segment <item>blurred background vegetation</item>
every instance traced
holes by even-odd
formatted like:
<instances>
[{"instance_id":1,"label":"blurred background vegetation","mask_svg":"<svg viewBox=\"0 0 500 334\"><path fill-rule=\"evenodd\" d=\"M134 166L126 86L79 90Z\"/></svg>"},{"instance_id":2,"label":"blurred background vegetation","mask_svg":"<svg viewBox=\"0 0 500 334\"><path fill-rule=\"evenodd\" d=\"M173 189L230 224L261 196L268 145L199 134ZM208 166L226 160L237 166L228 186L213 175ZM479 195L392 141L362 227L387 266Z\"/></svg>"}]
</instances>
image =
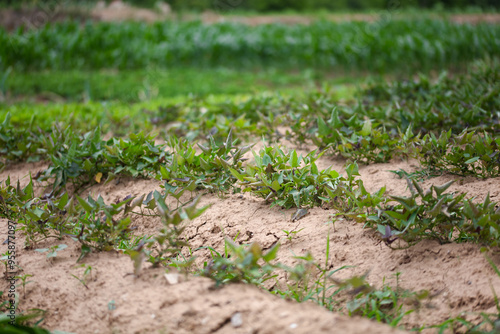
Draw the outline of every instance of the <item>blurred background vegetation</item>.
<instances>
[{"instance_id":1,"label":"blurred background vegetation","mask_svg":"<svg viewBox=\"0 0 500 334\"><path fill-rule=\"evenodd\" d=\"M332 0L216 0L164 0L175 10L201 11L210 10L234 10L264 12L295 11L316 11L320 10L339 11L349 11L372 10L392 8L402 8L447 9L492 10L500 8L500 1L496 0ZM0 0L0 5L10 7L15 6L38 5L43 3L52 4L56 3L61 4L91 4L97 2L96 0ZM125 2L138 7L146 7L151 8L155 6L158 0L125 0ZM107 4L112 0L106 0Z\"/></svg>"}]
</instances>

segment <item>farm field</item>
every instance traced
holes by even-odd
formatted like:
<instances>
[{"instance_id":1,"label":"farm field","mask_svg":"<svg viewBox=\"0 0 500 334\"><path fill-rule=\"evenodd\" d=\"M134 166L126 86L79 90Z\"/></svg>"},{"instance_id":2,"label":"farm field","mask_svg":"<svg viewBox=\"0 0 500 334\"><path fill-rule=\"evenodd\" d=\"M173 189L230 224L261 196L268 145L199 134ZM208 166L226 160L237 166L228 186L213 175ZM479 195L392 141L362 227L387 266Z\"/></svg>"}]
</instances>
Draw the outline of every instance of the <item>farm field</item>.
<instances>
[{"instance_id":1,"label":"farm field","mask_svg":"<svg viewBox=\"0 0 500 334\"><path fill-rule=\"evenodd\" d=\"M202 21L54 23L35 30L0 31L0 81L0 217L1 265L0 331L11 333L356 333L499 333L500 251L500 26L495 22L457 22L435 17L432 11L406 21L396 18L353 21L314 20L298 24L236 22Z\"/></svg>"}]
</instances>

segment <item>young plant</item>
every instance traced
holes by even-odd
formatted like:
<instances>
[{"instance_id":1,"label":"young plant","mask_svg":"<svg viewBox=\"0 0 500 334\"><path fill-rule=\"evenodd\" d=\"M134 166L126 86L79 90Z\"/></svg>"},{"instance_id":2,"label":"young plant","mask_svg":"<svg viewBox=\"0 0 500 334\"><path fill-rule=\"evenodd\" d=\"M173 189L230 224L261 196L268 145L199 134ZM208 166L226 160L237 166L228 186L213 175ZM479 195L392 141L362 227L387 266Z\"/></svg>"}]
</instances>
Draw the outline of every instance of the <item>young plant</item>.
<instances>
[{"instance_id":1,"label":"young plant","mask_svg":"<svg viewBox=\"0 0 500 334\"><path fill-rule=\"evenodd\" d=\"M131 231L129 227L131 222L128 212L134 208L128 205L134 198L129 196L123 200L112 204L106 204L100 195L95 201L90 195L86 200L78 196L76 197L83 210L79 214L78 222L75 226L75 233L71 236L82 244L82 253L78 261L93 250L100 251L108 251L113 249L123 240L128 240ZM135 202L134 205L138 206L142 203Z\"/></svg>"},{"instance_id":2,"label":"young plant","mask_svg":"<svg viewBox=\"0 0 500 334\"><path fill-rule=\"evenodd\" d=\"M466 194L455 195L444 192L451 186L454 181L438 186L433 185L430 189L424 192L416 180L407 179L411 194L410 197L391 196L391 201L396 202L396 205L379 206L376 214L366 214L367 226L376 227L381 234L382 240L388 245L392 244L396 239L402 239L410 245L427 238L437 240L442 243L457 241L472 241L485 243L491 246L500 245L500 227L498 223L500 216L500 208L496 208L497 204L490 201L489 194L482 204L476 204L470 200L465 200Z\"/></svg>"},{"instance_id":3,"label":"young plant","mask_svg":"<svg viewBox=\"0 0 500 334\"><path fill-rule=\"evenodd\" d=\"M417 157L423 165L432 171L437 170L463 176L472 175L477 177L486 178L495 177L500 175L500 138L492 136L485 132L481 134L471 131L464 130L460 135L452 135L451 130L437 137L432 134L424 136L417 146Z\"/></svg>"},{"instance_id":4,"label":"young plant","mask_svg":"<svg viewBox=\"0 0 500 334\"><path fill-rule=\"evenodd\" d=\"M304 228L303 228L299 230L292 230L290 231L286 230L282 230L285 234L287 238L291 243L293 239L300 231L304 230Z\"/></svg>"},{"instance_id":5,"label":"young plant","mask_svg":"<svg viewBox=\"0 0 500 334\"><path fill-rule=\"evenodd\" d=\"M259 153L253 152L255 160L254 164L247 165L244 173L231 169L232 174L238 179L243 191L250 191L268 201L273 200L272 206L278 205L285 208L295 207L300 208L319 206L331 200L330 196L341 181L339 173L329 168L320 172L314 162L323 154L317 155L317 150L311 152L305 157L299 156L294 149L286 153L279 147L263 147Z\"/></svg>"},{"instance_id":6,"label":"young plant","mask_svg":"<svg viewBox=\"0 0 500 334\"><path fill-rule=\"evenodd\" d=\"M142 265L145 259L155 267L174 263L176 258L180 255L183 248L189 246L187 241L183 239L182 234L187 226L187 222L196 218L202 214L209 206L206 206L200 209L196 208L200 198L199 197L193 201L189 205L185 205L174 210L170 210L165 202L165 198L159 192L155 191L153 195L154 200L148 205L152 210L155 209L162 220L162 227L158 233L148 239L143 238L135 249L131 249L126 251L134 263L134 274L138 276Z\"/></svg>"},{"instance_id":7,"label":"young plant","mask_svg":"<svg viewBox=\"0 0 500 334\"><path fill-rule=\"evenodd\" d=\"M57 252L61 251L67 248L67 245L63 244L60 244L60 245L49 247L51 248L35 249L35 251L42 253L48 252L47 253L46 258L48 259L46 260L51 260L57 256Z\"/></svg>"},{"instance_id":8,"label":"young plant","mask_svg":"<svg viewBox=\"0 0 500 334\"><path fill-rule=\"evenodd\" d=\"M30 274L26 274L24 275L16 276L13 278L21 280L21 282L20 286L24 287L23 288L23 293L25 299L26 297L26 285L33 282L34 281L28 281L26 280L30 277L32 277L34 276Z\"/></svg>"},{"instance_id":9,"label":"young plant","mask_svg":"<svg viewBox=\"0 0 500 334\"><path fill-rule=\"evenodd\" d=\"M238 245L227 239L225 241L225 253L222 255L211 248L213 258L209 263L205 263L203 271L204 276L209 277L215 281L217 286L228 283L241 282L260 286L266 281L275 277L274 270L278 268L277 265L272 263L276 256L280 244L276 244L264 253L261 247L256 243L252 243L250 246Z\"/></svg>"},{"instance_id":10,"label":"young plant","mask_svg":"<svg viewBox=\"0 0 500 334\"><path fill-rule=\"evenodd\" d=\"M217 144L212 136L209 139L209 145L205 146L201 144L196 145L202 151L198 155L194 146L190 143L184 140L174 138L170 138L169 144L173 149L172 160L164 166L160 167L160 173L157 178L160 178L166 181L170 187L179 186L185 186L193 182L197 188L206 189L220 193L226 192L232 187L236 180L230 171L230 169L242 171L243 155L249 151L253 145L238 147L236 146L237 140L233 140L232 131L230 131L224 143Z\"/></svg>"},{"instance_id":11,"label":"young plant","mask_svg":"<svg viewBox=\"0 0 500 334\"><path fill-rule=\"evenodd\" d=\"M87 285L88 282L94 280L92 276L92 267L93 266L89 265L82 264L77 267L81 267L85 268L85 269L81 278L73 274L71 274L71 276L78 280L86 289L89 289Z\"/></svg>"},{"instance_id":12,"label":"young plant","mask_svg":"<svg viewBox=\"0 0 500 334\"><path fill-rule=\"evenodd\" d=\"M403 317L413 312L413 309L408 309L408 305L420 308L422 300L431 297L428 290L416 292L401 289L399 286L399 277L400 273L396 273L396 279L397 283L395 289L385 284L385 278L381 289L377 289L373 287L367 282L365 277L354 277L342 282L338 282L341 287L349 289L354 293L354 297L345 305L350 316L360 316L388 324L392 327L397 327Z\"/></svg>"}]
</instances>

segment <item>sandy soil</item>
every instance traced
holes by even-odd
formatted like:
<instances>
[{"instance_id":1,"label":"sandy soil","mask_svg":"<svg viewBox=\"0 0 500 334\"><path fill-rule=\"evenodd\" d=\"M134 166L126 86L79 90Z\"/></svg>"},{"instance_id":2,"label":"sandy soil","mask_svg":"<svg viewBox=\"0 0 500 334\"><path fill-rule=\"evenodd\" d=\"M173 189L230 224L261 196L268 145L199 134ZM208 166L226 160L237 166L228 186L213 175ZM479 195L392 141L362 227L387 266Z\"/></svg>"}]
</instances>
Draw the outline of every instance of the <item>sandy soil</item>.
<instances>
[{"instance_id":1,"label":"sandy soil","mask_svg":"<svg viewBox=\"0 0 500 334\"><path fill-rule=\"evenodd\" d=\"M325 333L336 329L340 333L391 333L395 331L386 326L366 320L333 313L311 303L299 304L284 300L256 287L237 284L215 289L213 282L205 278L181 276L178 284L169 284L164 276L165 270L145 267L140 277L134 279L132 263L128 256L114 252L92 254L83 261L92 267L92 279L87 283L88 289L70 275L82 276L84 268L78 267L79 245L70 239L40 243L37 247L44 248L63 243L69 245L50 263L43 254L23 248L23 238L18 231L18 262L24 273L33 275L21 302L22 309L39 308L47 311L43 324L49 328L78 333ZM278 242L282 245L277 260L287 264L294 264L293 256L311 252L316 260L325 262L326 238L330 236L330 268L338 268L345 265L354 267L337 272L335 278L342 279L369 272L368 281L379 288L385 282L395 287L394 274L400 273L399 287L413 291L428 290L435 297L425 301L415 312L404 318L402 324L408 328L437 324L451 317L465 313L470 321L479 319L478 312L495 312L495 305L492 288L500 293L500 280L493 271L480 251L480 244L440 244L433 241L425 241L405 250L393 250L381 243L377 233L347 219L338 219L332 224L332 211L319 208L311 209L309 214L297 222L290 222L293 211L271 208L261 199L247 193L229 195L222 199L210 193L203 195L201 205L210 204L211 208L191 223L185 233L197 258L195 265L201 268L204 261L208 261L211 255L201 246L210 246L222 252L225 238L235 239L239 243L258 242L265 250ZM388 171L402 168L408 171L415 170L414 162L395 161L387 164L361 166L360 172L368 190L373 191L386 184L389 194L399 195L407 193L405 181ZM101 194L106 201L115 201L129 195L140 195L159 188L159 182L154 180L136 180L123 178L107 185L95 185L87 191L94 195ZM489 191L493 201L500 201L500 178L483 180L445 175L424 182L425 187L457 179L451 190L483 198ZM13 165L0 173L0 180L5 180L9 174L14 183L18 178L25 185L29 171L34 174L45 167L44 163ZM134 219L134 225L138 227L137 234L152 234L161 226L158 220L140 217ZM326 156L318 164L321 169L331 164L341 172L344 161ZM6 220L0 222L0 240L6 239ZM287 239L283 230L301 230L292 240ZM490 253L495 263L500 264L500 255ZM2 279L0 288L5 291L7 283ZM115 310L109 311L109 305L115 305ZM428 328L427 333L436 332Z\"/></svg>"}]
</instances>

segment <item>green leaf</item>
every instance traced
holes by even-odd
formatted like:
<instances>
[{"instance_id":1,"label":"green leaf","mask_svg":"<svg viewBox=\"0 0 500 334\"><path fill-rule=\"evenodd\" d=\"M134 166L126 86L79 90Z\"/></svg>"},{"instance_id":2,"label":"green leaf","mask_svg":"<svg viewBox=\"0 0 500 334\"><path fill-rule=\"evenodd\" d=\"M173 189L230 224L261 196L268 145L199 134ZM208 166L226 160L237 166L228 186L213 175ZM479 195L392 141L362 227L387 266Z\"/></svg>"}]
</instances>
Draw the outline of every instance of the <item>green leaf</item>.
<instances>
[{"instance_id":1,"label":"green leaf","mask_svg":"<svg viewBox=\"0 0 500 334\"><path fill-rule=\"evenodd\" d=\"M465 164L470 164L475 162L479 160L481 158L479 157L476 157L469 159L466 161L465 160Z\"/></svg>"},{"instance_id":2,"label":"green leaf","mask_svg":"<svg viewBox=\"0 0 500 334\"><path fill-rule=\"evenodd\" d=\"M294 189L290 191L289 194L292 195L294 202L296 206L296 207L300 208L300 192Z\"/></svg>"},{"instance_id":3,"label":"green leaf","mask_svg":"<svg viewBox=\"0 0 500 334\"><path fill-rule=\"evenodd\" d=\"M452 180L440 186L436 186L434 185L432 186L434 189L437 195L437 196L441 196L441 194L449 188L455 181L456 180Z\"/></svg>"},{"instance_id":4,"label":"green leaf","mask_svg":"<svg viewBox=\"0 0 500 334\"><path fill-rule=\"evenodd\" d=\"M229 170L233 176L241 182L244 182L244 176L234 169L233 168L229 168Z\"/></svg>"},{"instance_id":5,"label":"green leaf","mask_svg":"<svg viewBox=\"0 0 500 334\"><path fill-rule=\"evenodd\" d=\"M299 167L300 164L299 161L297 154L295 150L293 150L290 158L289 162L292 168L296 168Z\"/></svg>"},{"instance_id":6,"label":"green leaf","mask_svg":"<svg viewBox=\"0 0 500 334\"><path fill-rule=\"evenodd\" d=\"M275 259L277 255L277 253L280 247L280 245L281 244L277 243L267 251L262 257L265 260L263 261L269 262Z\"/></svg>"},{"instance_id":7,"label":"green leaf","mask_svg":"<svg viewBox=\"0 0 500 334\"><path fill-rule=\"evenodd\" d=\"M271 164L272 162L272 161L269 155L267 153L265 154L264 155L262 159L262 166L267 166Z\"/></svg>"},{"instance_id":8,"label":"green leaf","mask_svg":"<svg viewBox=\"0 0 500 334\"><path fill-rule=\"evenodd\" d=\"M275 191L281 190L280 189L281 187L279 182L277 181L279 180L274 180L271 185L271 188Z\"/></svg>"},{"instance_id":9,"label":"green leaf","mask_svg":"<svg viewBox=\"0 0 500 334\"><path fill-rule=\"evenodd\" d=\"M84 209L87 213L88 213L92 212L93 208L85 199L83 199L77 195L76 196L76 197L80 204Z\"/></svg>"},{"instance_id":10,"label":"green leaf","mask_svg":"<svg viewBox=\"0 0 500 334\"><path fill-rule=\"evenodd\" d=\"M360 130L360 135L365 136L369 136L371 134L372 130L372 124L370 119L367 119L364 123L364 124L361 131Z\"/></svg>"},{"instance_id":11,"label":"green leaf","mask_svg":"<svg viewBox=\"0 0 500 334\"><path fill-rule=\"evenodd\" d=\"M327 136L329 135L331 131L330 129L325 122L321 117L319 117L317 118L318 128L318 134L321 136Z\"/></svg>"}]
</instances>

